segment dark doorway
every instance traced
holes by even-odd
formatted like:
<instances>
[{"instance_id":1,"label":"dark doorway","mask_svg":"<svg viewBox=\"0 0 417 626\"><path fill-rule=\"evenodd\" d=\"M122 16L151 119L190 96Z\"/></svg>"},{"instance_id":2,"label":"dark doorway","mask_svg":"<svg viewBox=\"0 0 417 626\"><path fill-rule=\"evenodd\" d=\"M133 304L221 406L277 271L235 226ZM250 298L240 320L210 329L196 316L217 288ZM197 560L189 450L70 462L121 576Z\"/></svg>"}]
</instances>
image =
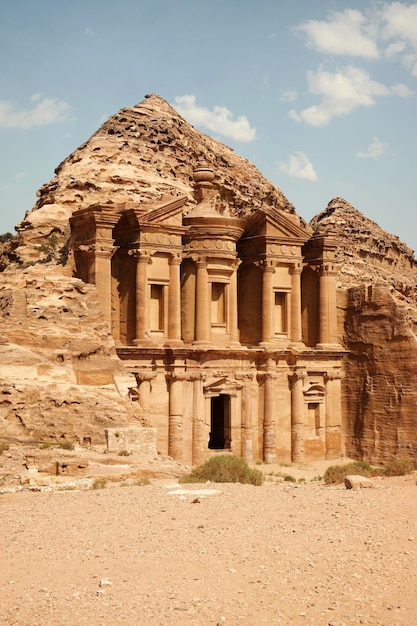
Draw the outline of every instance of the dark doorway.
<instances>
[{"instance_id":1,"label":"dark doorway","mask_svg":"<svg viewBox=\"0 0 417 626\"><path fill-rule=\"evenodd\" d=\"M230 449L230 437L231 433L230 422L230 397L222 394L211 398L211 421L210 436L208 446L211 449Z\"/></svg>"}]
</instances>

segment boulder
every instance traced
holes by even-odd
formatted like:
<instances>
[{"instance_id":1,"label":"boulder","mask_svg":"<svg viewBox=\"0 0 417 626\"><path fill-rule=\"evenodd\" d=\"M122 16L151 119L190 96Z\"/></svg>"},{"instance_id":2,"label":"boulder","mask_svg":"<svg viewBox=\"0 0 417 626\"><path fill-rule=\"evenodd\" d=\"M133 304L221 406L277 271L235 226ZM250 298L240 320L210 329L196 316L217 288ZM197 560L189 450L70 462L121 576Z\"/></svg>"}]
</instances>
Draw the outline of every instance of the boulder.
<instances>
[{"instance_id":1,"label":"boulder","mask_svg":"<svg viewBox=\"0 0 417 626\"><path fill-rule=\"evenodd\" d=\"M365 488L373 488L373 483L369 478L359 475L349 475L345 477L345 483L346 489L350 489L357 490Z\"/></svg>"}]
</instances>

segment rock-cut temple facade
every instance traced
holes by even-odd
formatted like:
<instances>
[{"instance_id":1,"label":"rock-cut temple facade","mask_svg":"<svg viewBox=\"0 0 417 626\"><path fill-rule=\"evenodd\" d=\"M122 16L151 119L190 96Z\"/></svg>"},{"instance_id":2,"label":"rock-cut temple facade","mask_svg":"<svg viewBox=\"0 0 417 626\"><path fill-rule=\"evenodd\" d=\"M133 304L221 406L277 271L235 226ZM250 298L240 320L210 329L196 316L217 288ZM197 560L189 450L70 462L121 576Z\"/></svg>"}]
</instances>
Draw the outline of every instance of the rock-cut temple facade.
<instances>
[{"instance_id":1,"label":"rock-cut temple facade","mask_svg":"<svg viewBox=\"0 0 417 626\"><path fill-rule=\"evenodd\" d=\"M128 208L112 204L93 205L76 211L71 218L72 242L78 277L96 285L98 296L116 344L118 355L138 383L131 396L138 403L143 416L158 431L158 451L186 464L198 465L214 454L229 451L250 461L283 462L336 458L342 453L341 379L344 351L337 340L336 281L336 240L331 236L313 235L297 216L267 205L238 218L219 203L212 170L198 163L194 172L195 204L184 196L168 198L151 205Z\"/></svg>"}]
</instances>

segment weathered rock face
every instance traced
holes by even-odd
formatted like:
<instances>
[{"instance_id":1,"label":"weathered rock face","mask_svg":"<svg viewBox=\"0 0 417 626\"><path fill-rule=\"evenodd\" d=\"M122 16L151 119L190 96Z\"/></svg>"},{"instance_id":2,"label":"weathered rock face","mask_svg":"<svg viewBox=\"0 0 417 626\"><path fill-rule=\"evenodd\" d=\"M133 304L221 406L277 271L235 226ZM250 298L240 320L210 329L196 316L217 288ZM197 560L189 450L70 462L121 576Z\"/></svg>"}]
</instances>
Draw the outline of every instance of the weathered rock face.
<instances>
[{"instance_id":1,"label":"weathered rock face","mask_svg":"<svg viewBox=\"0 0 417 626\"><path fill-rule=\"evenodd\" d=\"M71 253L69 217L77 210L97 203L128 208L159 201L168 196L187 196L187 211L193 207L192 176L196 162L202 160L215 171L219 201L236 217L249 213L266 204L294 214L294 206L254 166L217 141L195 130L158 96L152 95L136 106L121 110L56 168L56 176L38 192L39 200L17 228L18 235L12 242L0 243L0 337L1 347L0 410L0 437L7 440L30 441L65 438L85 443L104 442L104 430L115 425L140 423L141 413L129 391L137 382L123 374L110 333L99 307L95 287L73 278L74 264ZM415 327L417 323L416 266L412 251L338 197L310 223L314 230L338 235L340 242L339 309L339 339L348 349L344 390L345 445L348 456L379 461L394 455L415 455L417 450L417 430L415 426L417 348Z\"/></svg>"},{"instance_id":2,"label":"weathered rock face","mask_svg":"<svg viewBox=\"0 0 417 626\"><path fill-rule=\"evenodd\" d=\"M38 191L39 200L17 228L20 246L16 252L23 262L43 257L49 248L61 249L69 235L69 218L75 210L84 208L96 203L112 203L116 206L135 207L169 196L188 196L191 206L195 202L192 192L193 169L200 159L216 172L216 186L222 202L232 208L236 215L255 210L264 203L294 213L295 209L281 191L263 177L254 165L236 154L233 150L193 128L165 101L157 95L151 95L136 106L123 109L104 123L96 133L57 167L55 177Z\"/></svg>"},{"instance_id":3,"label":"weathered rock face","mask_svg":"<svg viewBox=\"0 0 417 626\"><path fill-rule=\"evenodd\" d=\"M0 437L17 442L36 442L47 440L58 443L65 440L86 445L104 442L104 428L129 422L140 425L140 411L128 400L129 388L135 386L135 380L125 374L115 354L114 346L99 307L95 288L65 274L62 269L51 266L35 265L22 270L4 272L1 276L0 305L0 332L1 352L0 375Z\"/></svg>"},{"instance_id":4,"label":"weathered rock face","mask_svg":"<svg viewBox=\"0 0 417 626\"><path fill-rule=\"evenodd\" d=\"M417 373L417 347L416 332L417 316L416 291L417 271L412 251L394 236L388 234L341 198L332 200L325 211L312 220L311 225L317 230L336 233L340 239L339 310L339 332L341 340L350 352L346 359L343 401L346 453L353 458L364 458L379 462L396 455L415 457L417 449L416 418L417 390L415 382Z\"/></svg>"},{"instance_id":5,"label":"weathered rock face","mask_svg":"<svg viewBox=\"0 0 417 626\"><path fill-rule=\"evenodd\" d=\"M73 278L75 267L71 253L69 219L74 211L97 203L120 208L138 207L171 196L187 196L189 210L194 204L192 175L197 162L201 159L215 170L219 203L236 215L253 211L265 203L294 214L294 208L280 191L264 178L254 166L217 141L199 132L186 122L162 99L154 95L133 107L124 109L112 117L87 141L58 166L55 177L38 192L39 201L17 227L18 234L13 241L0 241L0 330L1 352L0 405L0 438L13 441L32 441L69 439L83 444L104 442L104 431L112 426L141 424L143 419L136 395L128 390L136 387L135 377L124 374L116 353L114 343L99 306L95 287Z\"/></svg>"}]
</instances>

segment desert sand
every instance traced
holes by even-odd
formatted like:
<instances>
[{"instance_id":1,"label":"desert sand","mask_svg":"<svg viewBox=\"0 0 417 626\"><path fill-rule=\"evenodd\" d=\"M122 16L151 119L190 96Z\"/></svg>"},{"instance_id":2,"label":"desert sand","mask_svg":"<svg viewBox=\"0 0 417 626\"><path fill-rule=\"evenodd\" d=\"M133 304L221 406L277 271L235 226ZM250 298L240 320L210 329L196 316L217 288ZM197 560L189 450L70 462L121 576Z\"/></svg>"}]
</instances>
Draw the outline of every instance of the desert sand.
<instances>
[{"instance_id":1,"label":"desert sand","mask_svg":"<svg viewBox=\"0 0 417 626\"><path fill-rule=\"evenodd\" d=\"M327 486L316 478L324 467L291 467L260 466L268 477L262 487L236 484L179 485L175 478L156 479L147 485L127 485L126 481L113 482L100 489L68 489L35 492L27 491L0 494L1 535L0 544L0 625L100 626L129 625L157 626L258 625L262 624L336 626L359 624L392 626L417 624L417 495L416 476L373 479L374 489L347 491L343 485ZM274 475L278 471L307 479L305 483L283 482Z\"/></svg>"}]
</instances>

